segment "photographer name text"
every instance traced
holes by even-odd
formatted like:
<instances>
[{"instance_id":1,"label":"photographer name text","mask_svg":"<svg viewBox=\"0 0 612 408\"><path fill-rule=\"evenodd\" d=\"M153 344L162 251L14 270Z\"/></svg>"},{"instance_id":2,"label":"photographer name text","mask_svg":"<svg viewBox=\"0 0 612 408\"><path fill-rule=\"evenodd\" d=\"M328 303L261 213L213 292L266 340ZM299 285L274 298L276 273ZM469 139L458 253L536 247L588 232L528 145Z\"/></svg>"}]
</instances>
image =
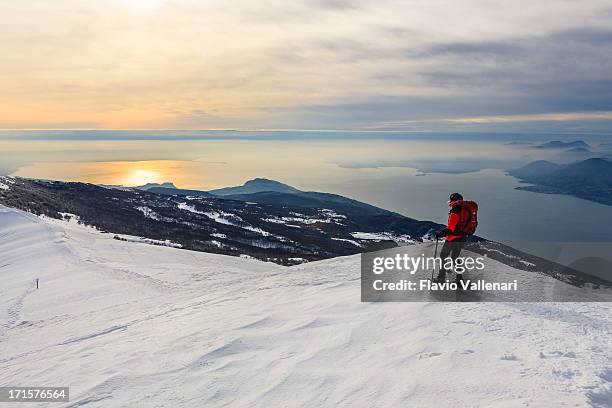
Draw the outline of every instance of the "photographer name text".
<instances>
[{"instance_id":1,"label":"photographer name text","mask_svg":"<svg viewBox=\"0 0 612 408\"><path fill-rule=\"evenodd\" d=\"M394 282L387 282L383 280L377 280L373 281L373 289L377 291L422 291L426 290L431 291L447 291L460 289L474 291L518 291L518 280L507 282L489 282L482 280L462 280L458 282L446 282L440 283L432 281L428 279L421 279L417 281L407 280L402 280Z\"/></svg>"}]
</instances>

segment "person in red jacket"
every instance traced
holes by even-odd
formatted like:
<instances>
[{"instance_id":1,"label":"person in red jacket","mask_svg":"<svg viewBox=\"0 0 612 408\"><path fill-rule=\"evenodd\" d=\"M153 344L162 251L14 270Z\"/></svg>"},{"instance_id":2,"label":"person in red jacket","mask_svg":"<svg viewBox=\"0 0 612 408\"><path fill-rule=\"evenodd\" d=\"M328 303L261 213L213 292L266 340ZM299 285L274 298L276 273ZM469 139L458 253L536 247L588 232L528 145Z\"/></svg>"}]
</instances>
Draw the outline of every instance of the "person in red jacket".
<instances>
[{"instance_id":1,"label":"person in red jacket","mask_svg":"<svg viewBox=\"0 0 612 408\"><path fill-rule=\"evenodd\" d=\"M436 279L437 282L445 282L447 270L444 267L445 260L449 257L454 261L458 258L466 240L466 235L462 233L458 230L461 216L461 203L463 200L463 196L458 193L452 193L449 198L449 203L450 209L446 228L436 233L436 238L445 237L445 242L441 250L440 255L442 262L442 266ZM461 280L461 274L457 274L457 280Z\"/></svg>"}]
</instances>

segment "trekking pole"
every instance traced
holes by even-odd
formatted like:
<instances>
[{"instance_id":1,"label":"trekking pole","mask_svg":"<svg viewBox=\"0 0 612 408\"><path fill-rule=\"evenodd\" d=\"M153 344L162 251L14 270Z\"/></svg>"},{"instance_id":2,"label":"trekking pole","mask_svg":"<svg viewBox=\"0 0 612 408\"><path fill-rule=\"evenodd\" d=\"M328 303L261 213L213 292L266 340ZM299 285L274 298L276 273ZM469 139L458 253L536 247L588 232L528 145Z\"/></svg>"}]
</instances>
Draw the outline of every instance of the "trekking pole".
<instances>
[{"instance_id":1,"label":"trekking pole","mask_svg":"<svg viewBox=\"0 0 612 408\"><path fill-rule=\"evenodd\" d=\"M433 281L435 271L436 267L437 250L438 246L438 241L439 239L436 235L436 241L434 255L434 267L432 270L431 280Z\"/></svg>"}]
</instances>

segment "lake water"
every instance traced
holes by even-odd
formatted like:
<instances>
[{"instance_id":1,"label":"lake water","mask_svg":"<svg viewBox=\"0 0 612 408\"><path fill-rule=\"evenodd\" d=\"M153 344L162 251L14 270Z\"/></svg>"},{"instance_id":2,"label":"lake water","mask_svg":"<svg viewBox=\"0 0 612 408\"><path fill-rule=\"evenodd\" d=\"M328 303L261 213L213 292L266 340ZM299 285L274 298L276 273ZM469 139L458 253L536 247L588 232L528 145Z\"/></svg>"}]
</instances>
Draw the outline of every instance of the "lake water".
<instances>
[{"instance_id":1,"label":"lake water","mask_svg":"<svg viewBox=\"0 0 612 408\"><path fill-rule=\"evenodd\" d=\"M142 132L107 132L53 133L47 137L44 132L22 134L13 132L0 135L0 171L18 176L109 184L137 185L146 183L171 181L181 188L208 189L241 184L251 178L264 177L282 181L301 189L338 193L419 219L445 222L448 210L447 201L449 193L457 191L480 204L478 235L504 242L537 241L582 242L601 241L612 242L611 207L568 196L543 194L514 190L520 183L503 171L552 154L526 145L507 145L507 139L465 136L425 137L379 137L359 135L355 138L341 137L326 138L308 135L265 137L229 134L195 135L183 133L163 134L157 138Z\"/></svg>"}]
</instances>

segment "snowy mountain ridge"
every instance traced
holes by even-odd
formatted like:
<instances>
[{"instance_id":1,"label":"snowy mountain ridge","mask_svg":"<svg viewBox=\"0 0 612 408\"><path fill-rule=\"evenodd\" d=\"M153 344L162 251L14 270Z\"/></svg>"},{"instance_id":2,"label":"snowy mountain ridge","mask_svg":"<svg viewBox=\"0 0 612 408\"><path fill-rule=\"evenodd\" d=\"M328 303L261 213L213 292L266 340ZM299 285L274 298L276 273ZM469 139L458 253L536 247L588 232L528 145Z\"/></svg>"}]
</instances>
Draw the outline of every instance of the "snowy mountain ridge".
<instances>
[{"instance_id":1,"label":"snowy mountain ridge","mask_svg":"<svg viewBox=\"0 0 612 408\"><path fill-rule=\"evenodd\" d=\"M336 194L315 192L301 192L285 193L272 191L216 197L204 192L194 191L195 195L151 192L156 189L174 191L168 188L152 187L149 191L109 188L85 183L36 180L11 177L0 177L0 204L57 219L70 219L110 234L117 240L135 241L205 252L247 257L288 265L415 244L432 240L433 232L443 227L430 221L420 221ZM535 273L542 273L574 286L592 285L610 287L610 282L589 274L589 270L579 271L515 249L506 245L474 236L468 247L471 251L491 258L517 269Z\"/></svg>"},{"instance_id":2,"label":"snowy mountain ridge","mask_svg":"<svg viewBox=\"0 0 612 408\"><path fill-rule=\"evenodd\" d=\"M238 256L245 255L286 265L315 260L359 253L363 251L394 247L401 243L421 241L439 225L432 222L416 220L338 195L319 193L299 193L276 196L254 197L250 194L227 197L216 197L204 192L177 193L174 189L155 186L148 190L107 188L92 184L12 178L2 182L7 188L0 188L0 204L53 218L62 219L64 213L76 214L83 223L114 234L138 236L160 241L168 241L187 249ZM366 235L357 239L353 234L378 233L378 238ZM293 201L285 202L289 195Z\"/></svg>"}]
</instances>

